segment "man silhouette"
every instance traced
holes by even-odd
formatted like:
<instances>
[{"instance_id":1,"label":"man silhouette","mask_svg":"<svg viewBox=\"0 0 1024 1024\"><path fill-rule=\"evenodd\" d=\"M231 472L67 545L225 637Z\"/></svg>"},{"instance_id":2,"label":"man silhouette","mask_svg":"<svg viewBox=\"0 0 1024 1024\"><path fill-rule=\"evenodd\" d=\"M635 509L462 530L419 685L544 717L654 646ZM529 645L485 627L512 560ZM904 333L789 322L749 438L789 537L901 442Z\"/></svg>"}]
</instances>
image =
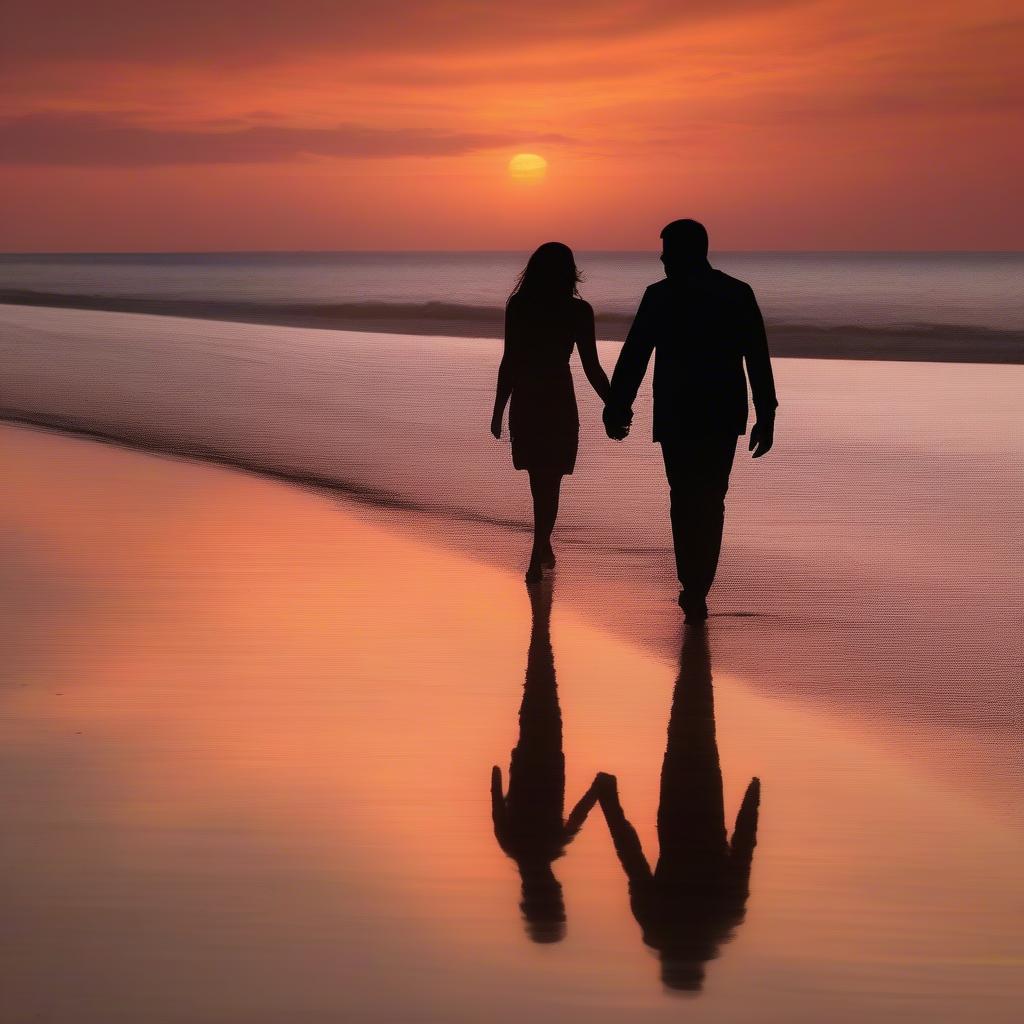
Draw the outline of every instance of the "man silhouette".
<instances>
[{"instance_id":1,"label":"man silhouette","mask_svg":"<svg viewBox=\"0 0 1024 1024\"><path fill-rule=\"evenodd\" d=\"M705 628L685 629L662 767L657 823L659 854L653 870L634 827L624 814L615 777L601 772L594 781L598 798L619 859L628 880L631 910L641 927L644 943L659 953L663 983L671 989L695 992L703 987L706 963L715 958L744 920L759 819L760 781L755 777L749 782L739 809L731 839L727 836L722 772L717 744L710 651Z\"/></svg>"},{"instance_id":2,"label":"man silhouette","mask_svg":"<svg viewBox=\"0 0 1024 1024\"><path fill-rule=\"evenodd\" d=\"M669 223L661 233L666 277L646 289L618 360L611 382L611 395L603 415L608 436L621 441L629 432L633 403L653 352L657 351L654 374L654 441L661 443L671 498L671 521L680 591L679 602L689 623L707 619L707 598L717 569L724 523L724 501L739 436L746 433L748 414L746 367L756 415L748 446L756 459L772 448L777 401L763 320L751 287L711 267L708 261L708 234L701 223L686 219Z\"/></svg>"}]
</instances>

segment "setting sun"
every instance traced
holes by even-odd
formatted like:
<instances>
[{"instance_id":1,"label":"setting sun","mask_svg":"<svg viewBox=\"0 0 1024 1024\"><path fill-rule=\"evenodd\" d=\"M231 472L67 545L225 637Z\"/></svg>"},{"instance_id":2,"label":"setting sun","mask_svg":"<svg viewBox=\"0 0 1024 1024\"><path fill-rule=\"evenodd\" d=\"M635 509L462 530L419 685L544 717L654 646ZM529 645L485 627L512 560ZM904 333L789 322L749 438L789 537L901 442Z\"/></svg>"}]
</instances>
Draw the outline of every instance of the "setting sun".
<instances>
[{"instance_id":1,"label":"setting sun","mask_svg":"<svg viewBox=\"0 0 1024 1024\"><path fill-rule=\"evenodd\" d=\"M514 180L527 181L539 181L545 177L547 169L547 161L541 156L530 153L521 153L516 155L509 161L508 168L509 174Z\"/></svg>"}]
</instances>

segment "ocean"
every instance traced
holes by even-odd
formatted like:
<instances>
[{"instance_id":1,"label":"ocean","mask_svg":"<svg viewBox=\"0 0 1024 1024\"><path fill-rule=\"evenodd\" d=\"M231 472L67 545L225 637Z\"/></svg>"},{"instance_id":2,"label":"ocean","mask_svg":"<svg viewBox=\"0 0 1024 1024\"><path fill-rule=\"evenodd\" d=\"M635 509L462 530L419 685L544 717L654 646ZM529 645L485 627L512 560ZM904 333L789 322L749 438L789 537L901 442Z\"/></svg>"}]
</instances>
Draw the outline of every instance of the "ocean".
<instances>
[{"instance_id":1,"label":"ocean","mask_svg":"<svg viewBox=\"0 0 1024 1024\"><path fill-rule=\"evenodd\" d=\"M487 337L500 335L504 302L528 254L508 252L297 253L0 254L0 302L108 310L410 334ZM1024 253L798 253L714 253L713 264L753 285L766 318L776 354L839 358L909 359L1017 363L1024 361ZM663 275L654 252L581 252L577 259L585 277L581 292L595 308L600 338L621 341L645 286Z\"/></svg>"}]
</instances>

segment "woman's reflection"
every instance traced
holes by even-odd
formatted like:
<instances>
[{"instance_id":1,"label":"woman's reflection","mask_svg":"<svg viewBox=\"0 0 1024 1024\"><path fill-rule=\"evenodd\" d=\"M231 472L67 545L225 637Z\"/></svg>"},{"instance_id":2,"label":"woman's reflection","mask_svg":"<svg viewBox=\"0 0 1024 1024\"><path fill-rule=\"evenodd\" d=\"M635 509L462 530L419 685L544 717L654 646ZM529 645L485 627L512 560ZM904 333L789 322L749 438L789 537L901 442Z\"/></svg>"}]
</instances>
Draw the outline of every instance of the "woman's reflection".
<instances>
[{"instance_id":1,"label":"woman's reflection","mask_svg":"<svg viewBox=\"0 0 1024 1024\"><path fill-rule=\"evenodd\" d=\"M628 879L632 911L643 931L643 941L660 954L662 981L669 989L696 992L702 988L706 966L743 920L757 828L760 791L759 779L751 780L739 810L731 842L727 840L721 773L716 737L710 655L704 627L686 628L668 730L667 747L663 763L657 827L660 851L656 868L652 873L636 832L623 813L614 776L601 774L596 782L599 798L617 853Z\"/></svg>"},{"instance_id":2,"label":"woman's reflection","mask_svg":"<svg viewBox=\"0 0 1024 1024\"><path fill-rule=\"evenodd\" d=\"M597 798L595 782L575 807L566 821L563 817L565 798L565 762L562 746L562 722L550 635L552 584L548 579L528 587L533 615L523 697L519 713L519 738L511 754L507 794L503 794L501 773L497 765L492 769L491 790L494 833L503 851L516 862L522 881L522 911L527 933L534 941L542 943L559 941L564 935L566 917L561 888L551 864L565 853L565 848L579 830Z\"/></svg>"}]
</instances>

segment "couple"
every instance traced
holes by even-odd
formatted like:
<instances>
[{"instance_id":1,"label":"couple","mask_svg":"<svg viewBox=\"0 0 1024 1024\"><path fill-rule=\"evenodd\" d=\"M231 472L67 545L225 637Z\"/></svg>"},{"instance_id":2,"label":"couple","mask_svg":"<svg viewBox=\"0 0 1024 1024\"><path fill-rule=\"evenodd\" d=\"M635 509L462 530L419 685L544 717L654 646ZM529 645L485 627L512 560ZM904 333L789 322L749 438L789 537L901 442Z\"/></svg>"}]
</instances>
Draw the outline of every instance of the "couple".
<instances>
[{"instance_id":1,"label":"couple","mask_svg":"<svg viewBox=\"0 0 1024 1024\"><path fill-rule=\"evenodd\" d=\"M745 361L756 417L748 446L756 459L772 448L777 401L763 320L751 288L708 264L708 233L698 221L677 219L661 231L665 278L646 289L609 383L597 354L593 308L578 296L579 275L571 249L560 243L546 243L533 252L506 306L504 355L499 369L491 432L500 439L505 406L511 401L509 420L514 467L528 471L534 510L534 542L526 578L537 582L555 563L550 537L557 517L562 477L574 471L578 442L578 415L569 362L574 347L578 348L586 376L605 405L603 420L609 438L622 441L629 433L633 403L653 352L657 350L654 378L654 441L661 443L671 496L671 521L680 591L679 602L691 624L707 619L707 599L717 568L724 521L724 501L739 436L746 432L748 413Z\"/></svg>"},{"instance_id":2,"label":"couple","mask_svg":"<svg viewBox=\"0 0 1024 1024\"><path fill-rule=\"evenodd\" d=\"M493 829L500 848L517 864L521 882L521 910L529 938L544 943L559 941L566 931L566 905L554 867L598 803L627 881L631 910L642 930L643 943L658 953L663 983L671 989L695 992L702 988L707 962L714 959L744 919L759 819L760 781L750 781L739 808L732 836L727 836L722 773L716 735L711 658L706 629L685 629L670 714L660 780L657 822L658 856L653 865L621 803L616 777L602 772L565 818L566 761L563 750L563 727L550 631L552 592L550 580L529 587L532 621L517 743L512 751L505 792L500 767L493 766L490 785Z\"/></svg>"}]
</instances>

